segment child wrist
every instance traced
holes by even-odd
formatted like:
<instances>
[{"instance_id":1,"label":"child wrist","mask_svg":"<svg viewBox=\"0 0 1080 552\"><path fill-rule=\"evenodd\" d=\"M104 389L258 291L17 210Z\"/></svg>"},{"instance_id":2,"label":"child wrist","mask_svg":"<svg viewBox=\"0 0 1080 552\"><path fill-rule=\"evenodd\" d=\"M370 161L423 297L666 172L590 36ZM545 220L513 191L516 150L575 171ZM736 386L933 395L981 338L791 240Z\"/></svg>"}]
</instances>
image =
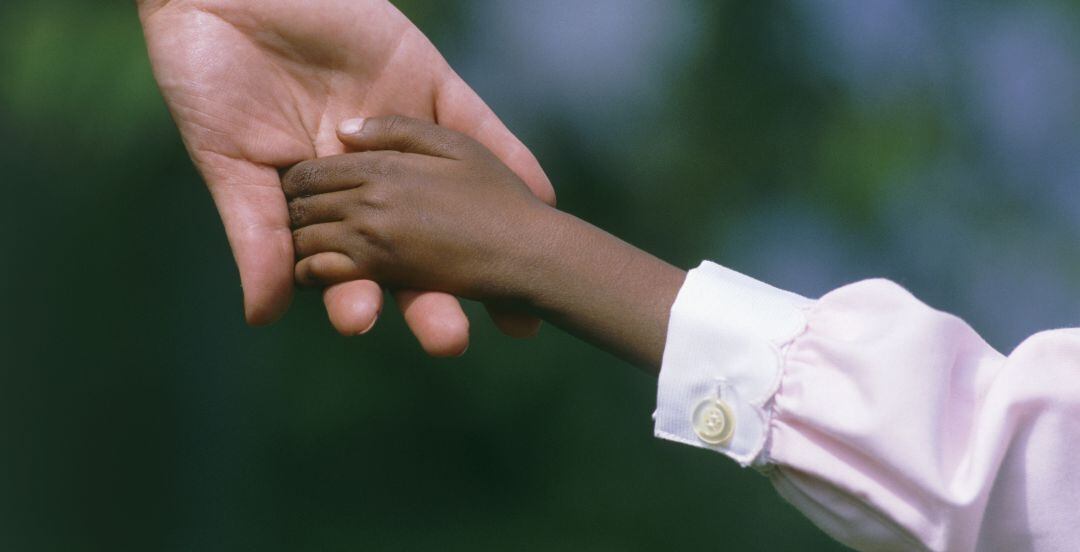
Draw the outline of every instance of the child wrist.
<instances>
[{"instance_id":1,"label":"child wrist","mask_svg":"<svg viewBox=\"0 0 1080 552\"><path fill-rule=\"evenodd\" d=\"M513 251L507 256L510 261L510 276L506 289L509 295L507 299L529 310L534 310L550 292L548 288L560 272L560 245L566 237L566 215L556 209L545 204L541 204L525 213L520 222L521 232L511 245Z\"/></svg>"}]
</instances>

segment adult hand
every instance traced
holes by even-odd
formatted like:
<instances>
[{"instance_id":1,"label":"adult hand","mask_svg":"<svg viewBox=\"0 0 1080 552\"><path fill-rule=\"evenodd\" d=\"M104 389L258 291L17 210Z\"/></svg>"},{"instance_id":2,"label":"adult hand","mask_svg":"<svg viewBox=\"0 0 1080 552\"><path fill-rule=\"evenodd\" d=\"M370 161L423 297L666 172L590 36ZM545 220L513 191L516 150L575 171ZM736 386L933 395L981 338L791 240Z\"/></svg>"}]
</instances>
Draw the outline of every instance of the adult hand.
<instances>
[{"instance_id":1,"label":"adult hand","mask_svg":"<svg viewBox=\"0 0 1080 552\"><path fill-rule=\"evenodd\" d=\"M345 152L335 133L338 122L356 116L399 114L433 121L471 136L490 149L543 200L554 203L553 189L533 155L512 135L476 94L457 76L427 38L398 10L385 0L137 0L153 71L194 163L206 181L224 224L241 275L247 322L256 325L272 323L286 311L292 296L294 258L285 197L280 187L279 170L305 160ZM396 294L408 324L428 352L439 356L459 354L468 344L468 322L456 299L444 294L402 291ZM324 297L330 319L343 335L363 333L375 323L383 296L376 282L356 281L327 288ZM534 333L539 322L517 314L492 312L500 329L515 336ZM318 262L348 270L349 257L327 252Z\"/></svg>"}]
</instances>

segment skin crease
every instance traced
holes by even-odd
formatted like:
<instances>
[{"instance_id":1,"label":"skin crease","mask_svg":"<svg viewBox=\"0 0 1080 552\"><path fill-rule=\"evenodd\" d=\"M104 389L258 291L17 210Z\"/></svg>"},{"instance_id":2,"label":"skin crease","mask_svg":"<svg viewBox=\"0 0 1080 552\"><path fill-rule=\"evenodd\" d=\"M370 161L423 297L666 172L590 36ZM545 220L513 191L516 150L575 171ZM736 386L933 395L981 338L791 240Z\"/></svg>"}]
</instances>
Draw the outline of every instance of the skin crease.
<instances>
[{"instance_id":1,"label":"skin crease","mask_svg":"<svg viewBox=\"0 0 1080 552\"><path fill-rule=\"evenodd\" d=\"M194 163L206 181L224 224L241 276L247 321L254 325L270 324L286 312L293 292L293 252L285 198L280 187L279 171L305 160L345 153L333 126L344 117L374 113L397 113L434 121L467 134L486 145L544 201L554 204L552 186L532 155L451 68L421 32L387 0L139 0L138 5L153 72ZM468 346L468 321L455 298L445 293L396 292L407 322L427 352L437 356L457 355ZM344 335L357 335L370 329L382 307L382 288L372 281L344 280L325 291L324 298L331 322ZM500 330L522 337L536 333L538 319L489 307ZM352 263L348 257L328 252L320 262L348 271Z\"/></svg>"},{"instance_id":2,"label":"skin crease","mask_svg":"<svg viewBox=\"0 0 1080 552\"><path fill-rule=\"evenodd\" d=\"M304 162L291 169L283 178L297 257L296 280L307 285L324 285L347 279L367 278L393 286L439 290L462 297L528 310L564 329L657 374L662 356L671 308L686 273L536 198L524 182L479 143L461 134L429 123L396 116L344 122L339 138L356 152ZM354 260L349 271L322 261L321 253L338 252Z\"/></svg>"}]
</instances>

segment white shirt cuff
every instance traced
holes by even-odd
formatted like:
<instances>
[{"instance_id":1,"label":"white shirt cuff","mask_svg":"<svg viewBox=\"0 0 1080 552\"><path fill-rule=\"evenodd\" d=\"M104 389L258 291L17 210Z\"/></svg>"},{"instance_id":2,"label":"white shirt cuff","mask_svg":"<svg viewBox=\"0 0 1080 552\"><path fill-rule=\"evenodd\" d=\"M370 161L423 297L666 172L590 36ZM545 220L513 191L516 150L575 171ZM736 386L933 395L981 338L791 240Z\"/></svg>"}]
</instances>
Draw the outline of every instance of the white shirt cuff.
<instances>
[{"instance_id":1,"label":"white shirt cuff","mask_svg":"<svg viewBox=\"0 0 1080 552\"><path fill-rule=\"evenodd\" d=\"M768 436L770 401L778 389L782 375L783 355L788 344L806 329L806 311L814 301L773 287L710 262L690 271L672 308L667 338L659 380L654 434L658 437L723 453L744 466L765 462L761 455Z\"/></svg>"}]
</instances>

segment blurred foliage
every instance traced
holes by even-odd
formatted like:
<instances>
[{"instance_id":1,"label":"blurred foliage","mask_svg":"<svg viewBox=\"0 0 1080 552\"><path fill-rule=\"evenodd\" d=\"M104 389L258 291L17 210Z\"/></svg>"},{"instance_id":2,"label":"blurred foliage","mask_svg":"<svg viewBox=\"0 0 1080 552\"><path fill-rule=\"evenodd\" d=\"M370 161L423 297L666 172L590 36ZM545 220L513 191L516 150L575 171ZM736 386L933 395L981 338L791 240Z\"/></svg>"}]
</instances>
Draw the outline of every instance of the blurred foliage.
<instances>
[{"instance_id":1,"label":"blurred foliage","mask_svg":"<svg viewBox=\"0 0 1080 552\"><path fill-rule=\"evenodd\" d=\"M426 359L391 307L370 337L344 340L330 331L317 293L301 292L287 318L271 328L251 329L242 323L238 280L216 212L192 168L152 81L135 12L130 3L8 1L0 5L0 149L6 205L0 243L8 268L0 272L0 420L0 550L834 550L839 548L775 495L766 480L717 456L652 438L655 381L550 327L531 342L503 339L473 304L473 345L462 360ZM1069 199L1045 202L1038 186L1014 179L996 163L1002 158L967 110L971 95L928 79L885 99L869 97L841 74L818 68L829 51L805 16L814 2L700 2L688 3L698 34L654 102L621 119L579 121L562 111L501 96L499 85L479 90L535 150L556 183L562 207L686 268L708 257L811 295L866 275L895 277L936 305L962 314L1001 343L1050 325L1076 321L1077 227ZM485 3L414 1L398 3L458 67L468 67L472 48L498 35L475 21ZM958 21L956 9L929 10L946 31ZM1002 289L1036 292L1026 303L1010 302ZM1076 17L1067 4L1044 2L1055 9ZM482 66L464 76L479 82Z\"/></svg>"}]
</instances>

